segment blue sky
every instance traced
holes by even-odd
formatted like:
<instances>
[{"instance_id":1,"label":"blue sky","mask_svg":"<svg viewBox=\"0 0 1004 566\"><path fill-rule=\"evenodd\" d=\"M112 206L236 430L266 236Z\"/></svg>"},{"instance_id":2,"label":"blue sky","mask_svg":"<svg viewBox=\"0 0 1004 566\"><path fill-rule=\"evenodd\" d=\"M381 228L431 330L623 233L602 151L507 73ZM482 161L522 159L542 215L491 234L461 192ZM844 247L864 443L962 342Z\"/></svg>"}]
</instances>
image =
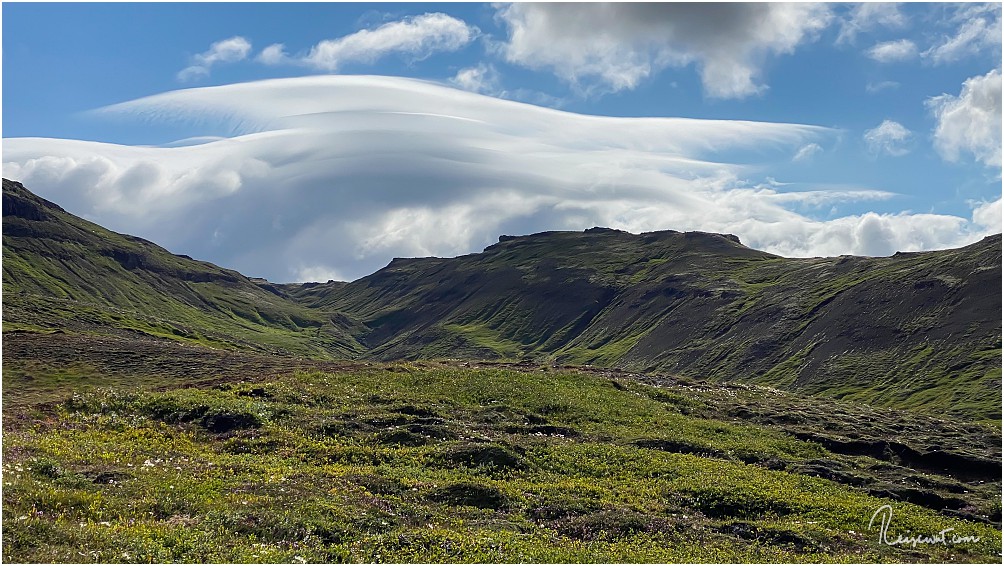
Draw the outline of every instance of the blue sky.
<instances>
[{"instance_id":1,"label":"blue sky","mask_svg":"<svg viewBox=\"0 0 1004 566\"><path fill-rule=\"evenodd\" d=\"M360 277L398 256L453 255L478 251L501 234L608 225L629 230L696 229L737 233L747 244L784 255L882 254L963 245L1000 229L1001 166L1000 133L1000 4L732 5L252 4L5 4L3 8L3 173L88 219L159 242L170 249L279 281ZM593 120L588 115L638 119Z\"/></svg>"}]
</instances>

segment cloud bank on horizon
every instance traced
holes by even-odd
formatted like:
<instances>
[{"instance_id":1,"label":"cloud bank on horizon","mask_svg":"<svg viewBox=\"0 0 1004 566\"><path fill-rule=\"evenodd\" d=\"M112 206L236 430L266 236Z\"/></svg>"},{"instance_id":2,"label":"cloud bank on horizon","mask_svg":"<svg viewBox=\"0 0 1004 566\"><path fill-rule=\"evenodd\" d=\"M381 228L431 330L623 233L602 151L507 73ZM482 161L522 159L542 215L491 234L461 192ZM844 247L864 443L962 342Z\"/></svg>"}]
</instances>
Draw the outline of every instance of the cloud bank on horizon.
<instances>
[{"instance_id":1,"label":"cloud bank on horizon","mask_svg":"<svg viewBox=\"0 0 1004 566\"><path fill-rule=\"evenodd\" d=\"M173 91L101 109L98 114L169 120L225 121L235 127L235 135L161 147L130 146L75 140L16 138L5 140L3 174L114 230L142 235L171 249L276 281L355 279L383 266L393 257L465 254L494 242L498 235L605 226L637 232L668 229L735 233L749 246L788 256L853 254L885 255L893 252L961 246L999 230L1001 200L974 204L971 218L934 214L861 214L819 221L795 209L891 197L887 192L864 190L787 191L777 182L752 184L744 179L758 170L748 160L807 158L831 141L837 131L810 125L674 118L622 118L582 115L489 97L420 80L371 76L312 76ZM940 104L963 104L966 94Z\"/></svg>"},{"instance_id":2,"label":"cloud bank on horizon","mask_svg":"<svg viewBox=\"0 0 1004 566\"><path fill-rule=\"evenodd\" d=\"M200 40L154 95L92 110L87 117L97 123L185 124L190 137L155 146L63 139L23 133L3 140L3 173L72 211L115 230L143 236L173 250L280 282L355 278L371 273L394 257L468 254L494 242L498 235L605 226L637 232L667 229L734 233L752 247L788 256L876 255L962 246L1001 230L1001 128L1001 4L902 5L883 2L849 5L780 3L544 4L435 7L440 12L377 14L375 24L299 37L301 21L283 27L285 12L244 20L245 32L222 6L205 11L226 22L217 41ZM345 74L259 80L172 91L177 83L204 84L236 68L256 79L274 73L337 73L402 64L409 69L429 63L415 78ZM666 97L654 115L683 105L696 115L760 117L756 120L617 117L585 113L636 115L631 103ZM9 49L5 64L25 61L22 79L39 73L23 50ZM669 73L659 92L638 94ZM846 88L849 75L861 80L854 90ZM965 62L965 74L944 72ZM904 200L922 211L896 208ZM128 80L116 88L136 92ZM69 40L66 49L88 49ZM580 113L554 110L574 106Z\"/></svg>"}]
</instances>

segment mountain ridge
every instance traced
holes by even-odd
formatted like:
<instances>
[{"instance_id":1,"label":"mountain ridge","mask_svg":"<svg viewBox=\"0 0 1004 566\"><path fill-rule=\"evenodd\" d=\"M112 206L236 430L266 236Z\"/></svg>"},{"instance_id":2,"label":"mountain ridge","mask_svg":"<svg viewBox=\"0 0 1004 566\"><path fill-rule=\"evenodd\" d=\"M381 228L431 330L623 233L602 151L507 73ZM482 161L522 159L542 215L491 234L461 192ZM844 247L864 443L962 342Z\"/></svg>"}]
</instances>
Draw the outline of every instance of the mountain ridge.
<instances>
[{"instance_id":1,"label":"mountain ridge","mask_svg":"<svg viewBox=\"0 0 1004 566\"><path fill-rule=\"evenodd\" d=\"M348 283L310 285L309 291L287 286L290 296L311 307L348 312L366 332L355 337L368 348L368 356L380 359L435 357L523 358L562 364L592 364L645 372L657 371L717 379L738 379L783 388L844 396L879 405L901 401L943 411L962 406L991 418L999 414L1000 344L1000 234L956 250L902 253L886 257L785 258L749 248L724 235L668 231L636 235L607 229L582 232L547 232L521 237L506 237L479 253L452 258L398 258L373 274Z\"/></svg>"}]
</instances>

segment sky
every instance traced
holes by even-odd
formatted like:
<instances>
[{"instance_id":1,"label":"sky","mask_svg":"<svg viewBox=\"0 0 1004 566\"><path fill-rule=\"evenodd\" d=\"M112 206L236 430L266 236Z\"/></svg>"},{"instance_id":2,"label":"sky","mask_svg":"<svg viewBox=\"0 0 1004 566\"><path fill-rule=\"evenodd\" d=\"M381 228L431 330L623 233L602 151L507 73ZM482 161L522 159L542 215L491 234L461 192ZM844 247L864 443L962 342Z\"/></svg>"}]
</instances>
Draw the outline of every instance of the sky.
<instances>
[{"instance_id":1,"label":"sky","mask_svg":"<svg viewBox=\"0 0 1004 566\"><path fill-rule=\"evenodd\" d=\"M604 226L636 232L673 229L732 233L749 246L790 257L865 255L959 247L1001 231L1001 4L727 4L125 3L2 4L2 174L92 222L154 241L170 250L278 282L353 280L378 270L395 257L454 256L480 251L500 236Z\"/></svg>"}]
</instances>

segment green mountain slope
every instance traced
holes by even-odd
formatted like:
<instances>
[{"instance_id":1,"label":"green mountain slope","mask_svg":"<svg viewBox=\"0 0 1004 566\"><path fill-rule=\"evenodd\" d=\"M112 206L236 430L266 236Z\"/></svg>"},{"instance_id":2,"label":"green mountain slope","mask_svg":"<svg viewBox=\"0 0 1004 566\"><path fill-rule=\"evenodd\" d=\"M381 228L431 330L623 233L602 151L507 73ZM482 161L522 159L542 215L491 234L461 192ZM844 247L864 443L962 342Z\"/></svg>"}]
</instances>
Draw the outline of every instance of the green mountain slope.
<instances>
[{"instance_id":1,"label":"green mountain slope","mask_svg":"<svg viewBox=\"0 0 1004 566\"><path fill-rule=\"evenodd\" d=\"M1000 392L985 389L1000 377L1000 237L958 250L882 258L785 259L746 248L731 236L670 232L636 235L601 229L506 238L483 253L452 259L396 260L385 269L354 283L275 285L170 253L148 242L104 230L4 181L3 386L4 557L13 562L661 562L1000 562L1001 440L999 422L968 422L1000 411ZM423 360L382 363L360 360L366 357L522 357L522 361ZM928 536L951 532L944 544L888 544L897 537ZM884 542L873 518L884 509L889 522ZM863 402L938 410L936 414L871 406ZM598 366L656 368L656 375ZM705 372L721 382L668 374ZM789 392L740 380L757 381L816 394ZM595 365L556 368L560 360Z\"/></svg>"},{"instance_id":2,"label":"green mountain slope","mask_svg":"<svg viewBox=\"0 0 1004 566\"><path fill-rule=\"evenodd\" d=\"M731 235L666 231L636 235L600 227L582 232L550 232L520 237L505 236L481 253L454 258L396 259L382 270L352 283L276 285L172 253L146 241L112 232L78 218L5 179L3 267L4 330L93 332L152 336L213 346L332 358L411 359L425 358L518 359L557 364L591 365L760 384L793 391L980 420L1001 420L1001 237L997 235L961 249L870 258L855 257L790 259L747 248Z\"/></svg>"},{"instance_id":3,"label":"green mountain slope","mask_svg":"<svg viewBox=\"0 0 1004 566\"><path fill-rule=\"evenodd\" d=\"M346 357L358 354L362 349L336 320L287 300L277 289L272 293L238 273L183 256L174 255L146 240L113 232L69 214L56 205L30 193L21 184L4 179L3 184L3 309L4 331L61 331L147 335L213 346L326 357Z\"/></svg>"},{"instance_id":4,"label":"green mountain slope","mask_svg":"<svg viewBox=\"0 0 1004 566\"><path fill-rule=\"evenodd\" d=\"M551 232L522 237L505 237L482 253L453 258L396 259L384 269L352 283L322 284L287 290L307 306L345 312L363 324L356 337L369 348L368 355L379 359L447 357L536 359L569 364L587 364L753 382L791 390L849 398L868 403L950 413L999 421L1001 408L1001 237L996 235L962 249L920 253L903 253L887 258L856 257L789 259L746 248L733 236L701 233L657 232L637 235L606 229L590 229L584 233Z\"/></svg>"}]
</instances>

